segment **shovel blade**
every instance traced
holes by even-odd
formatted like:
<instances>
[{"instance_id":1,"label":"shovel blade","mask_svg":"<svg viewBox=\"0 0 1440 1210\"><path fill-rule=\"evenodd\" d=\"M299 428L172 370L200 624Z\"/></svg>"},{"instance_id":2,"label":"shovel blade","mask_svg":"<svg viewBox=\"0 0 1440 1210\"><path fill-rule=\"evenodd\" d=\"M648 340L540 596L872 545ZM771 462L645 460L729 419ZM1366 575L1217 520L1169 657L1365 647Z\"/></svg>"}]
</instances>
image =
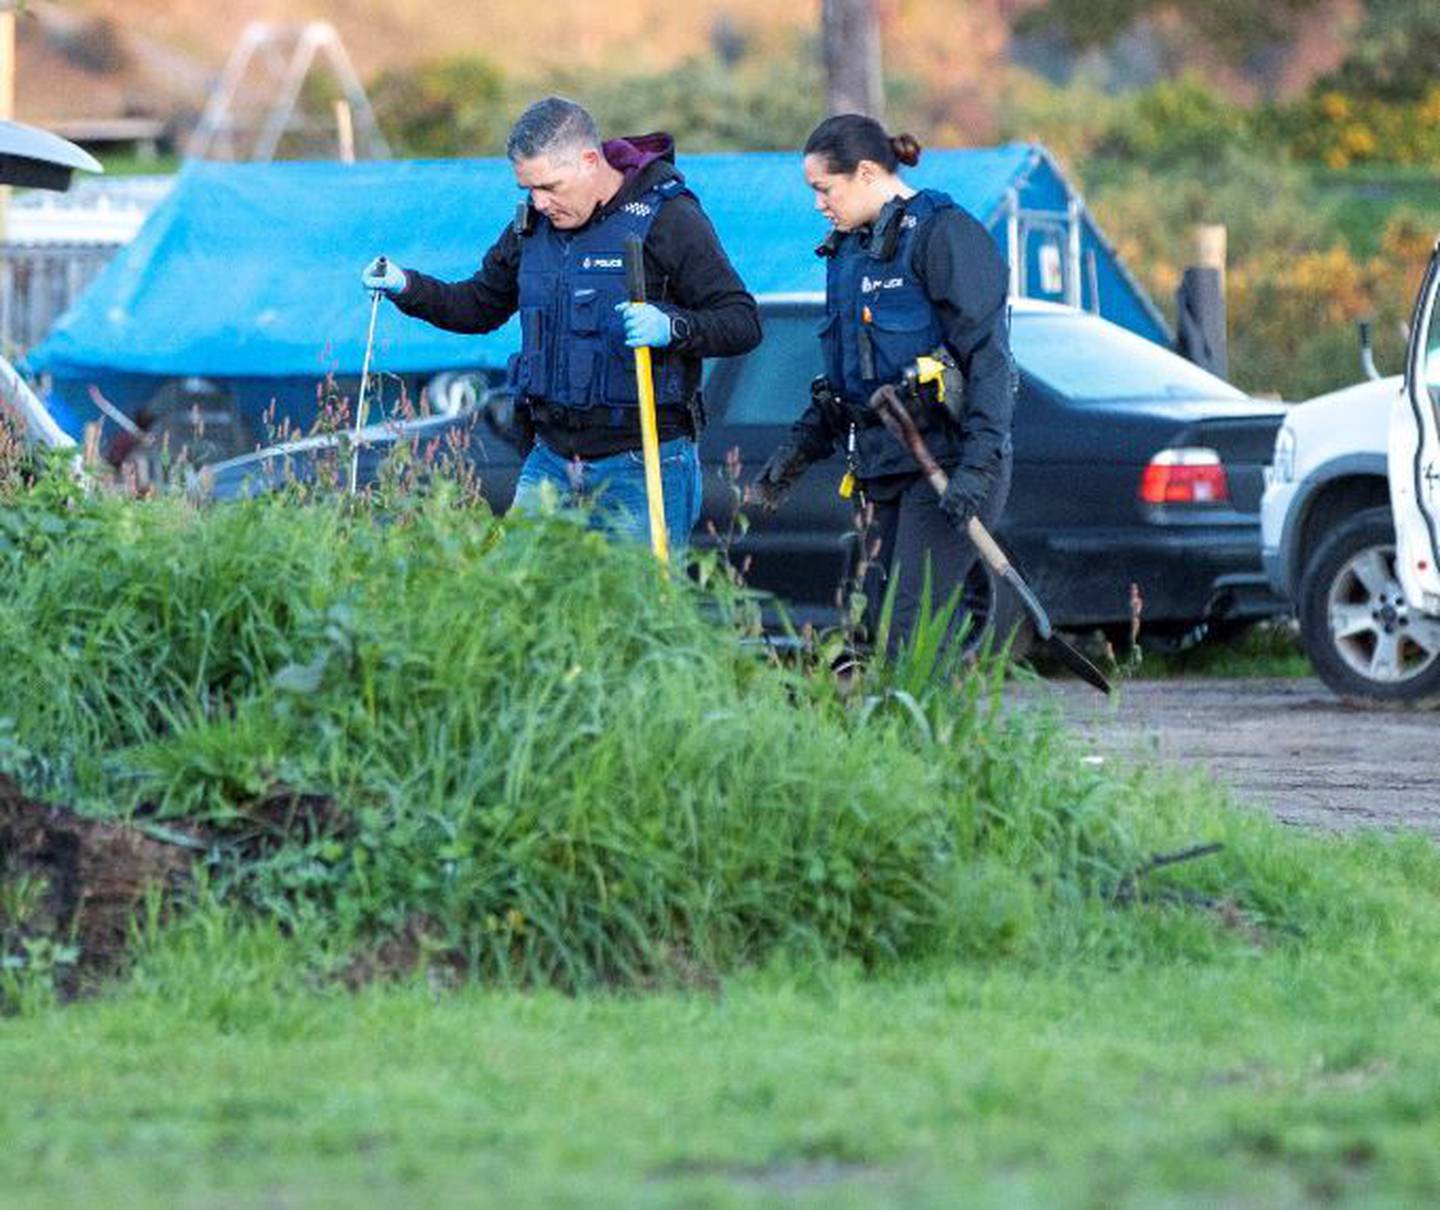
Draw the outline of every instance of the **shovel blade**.
<instances>
[{"instance_id":1,"label":"shovel blade","mask_svg":"<svg viewBox=\"0 0 1440 1210\"><path fill-rule=\"evenodd\" d=\"M1102 672L1084 655L1059 635L1053 633L1046 642L1046 651L1055 657L1081 679L1102 693L1109 695L1112 691L1112 687Z\"/></svg>"}]
</instances>

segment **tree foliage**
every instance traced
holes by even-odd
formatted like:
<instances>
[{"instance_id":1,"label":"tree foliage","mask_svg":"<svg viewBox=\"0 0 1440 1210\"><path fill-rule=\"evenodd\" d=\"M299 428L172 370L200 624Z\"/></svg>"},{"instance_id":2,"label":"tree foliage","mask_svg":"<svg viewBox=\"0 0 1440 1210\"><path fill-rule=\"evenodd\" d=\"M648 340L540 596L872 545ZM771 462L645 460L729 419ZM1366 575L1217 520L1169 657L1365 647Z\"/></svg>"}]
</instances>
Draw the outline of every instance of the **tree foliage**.
<instances>
[{"instance_id":1,"label":"tree foliage","mask_svg":"<svg viewBox=\"0 0 1440 1210\"><path fill-rule=\"evenodd\" d=\"M1076 47L1105 46L1127 31L1139 18L1168 12L1178 14L1192 30L1229 54L1244 55L1260 45L1282 41L1287 35L1294 16L1319 6L1324 0L1206 0L1045 0L1044 4L1027 14L1017 26L1017 33L1058 30Z\"/></svg>"},{"instance_id":2,"label":"tree foliage","mask_svg":"<svg viewBox=\"0 0 1440 1210\"><path fill-rule=\"evenodd\" d=\"M557 91L589 107L605 136L663 130L673 134L683 151L780 149L798 147L823 113L823 78L814 45L799 45L794 54L729 62L720 54L692 58L664 71L642 74L587 71L551 73L541 80L507 78L487 60L469 55L435 61L415 69L387 71L370 88L380 125L401 155L433 156L501 154L510 124L530 100Z\"/></svg>"},{"instance_id":3,"label":"tree foliage","mask_svg":"<svg viewBox=\"0 0 1440 1210\"><path fill-rule=\"evenodd\" d=\"M371 86L371 96L380 126L401 154L435 156L496 154L502 151L510 118L503 75L482 57L467 55L428 62L417 67L390 69Z\"/></svg>"},{"instance_id":4,"label":"tree foliage","mask_svg":"<svg viewBox=\"0 0 1440 1210\"><path fill-rule=\"evenodd\" d=\"M818 56L810 46L791 56L750 60L732 69L713 57L692 58L669 70L647 75L593 75L560 82L570 94L590 107L604 133L618 135L664 129L673 135L682 151L769 150L799 147L824 113L824 87Z\"/></svg>"},{"instance_id":5,"label":"tree foliage","mask_svg":"<svg viewBox=\"0 0 1440 1210\"><path fill-rule=\"evenodd\" d=\"M1343 65L1321 85L1327 89L1394 102L1417 102L1429 95L1440 76L1440 7L1431 0L1369 0L1367 17Z\"/></svg>"}]
</instances>

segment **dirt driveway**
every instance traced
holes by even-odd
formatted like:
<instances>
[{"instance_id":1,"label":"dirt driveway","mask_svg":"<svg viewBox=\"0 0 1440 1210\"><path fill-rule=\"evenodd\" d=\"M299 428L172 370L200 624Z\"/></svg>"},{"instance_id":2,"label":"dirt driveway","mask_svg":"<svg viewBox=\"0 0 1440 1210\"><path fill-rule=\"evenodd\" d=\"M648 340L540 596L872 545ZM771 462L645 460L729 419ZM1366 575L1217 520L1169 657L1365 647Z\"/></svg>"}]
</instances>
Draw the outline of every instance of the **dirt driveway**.
<instances>
[{"instance_id":1,"label":"dirt driveway","mask_svg":"<svg viewBox=\"0 0 1440 1210\"><path fill-rule=\"evenodd\" d=\"M1026 689L1025 698L1055 702L1074 729L1091 740L1099 754L1139 753L1206 768L1233 788L1238 800L1264 806L1286 822L1340 829L1366 825L1415 828L1440 836L1440 714L1366 709L1345 705L1314 679L1192 679L1126 682L1115 706L1078 682L1054 680Z\"/></svg>"}]
</instances>

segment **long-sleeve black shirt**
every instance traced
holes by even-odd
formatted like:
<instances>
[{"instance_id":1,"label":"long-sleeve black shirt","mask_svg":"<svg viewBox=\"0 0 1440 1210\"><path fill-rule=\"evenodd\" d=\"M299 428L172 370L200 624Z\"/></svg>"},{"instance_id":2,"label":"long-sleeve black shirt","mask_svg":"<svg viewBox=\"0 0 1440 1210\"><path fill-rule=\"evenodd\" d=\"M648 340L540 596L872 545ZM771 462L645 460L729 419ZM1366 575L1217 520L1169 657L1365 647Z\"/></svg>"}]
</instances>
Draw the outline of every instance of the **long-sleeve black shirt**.
<instances>
[{"instance_id":1,"label":"long-sleeve black shirt","mask_svg":"<svg viewBox=\"0 0 1440 1210\"><path fill-rule=\"evenodd\" d=\"M962 422L958 426L937 414L925 437L938 462L954 475L960 474L980 500L997 475L1002 457L1009 452L1016 378L1008 338L1008 268L988 230L960 207L946 207L933 214L916 232L908 265L936 311L945 344L965 378L965 398ZM863 474L871 476L872 494L883 494L920 471L913 460L883 428L873 425L858 433ZM793 426L790 439L815 460L829 456L844 437L844 418L813 405ZM868 240L869 231L860 231L856 237Z\"/></svg>"},{"instance_id":2,"label":"long-sleeve black shirt","mask_svg":"<svg viewBox=\"0 0 1440 1210\"><path fill-rule=\"evenodd\" d=\"M962 429L953 470L975 479L978 500L994 477L1003 454L1009 453L1015 394L1015 371L1009 344L1007 295L1009 278L1007 266L989 232L969 213L957 206L941 210L917 233L910 266L935 308L946 345L964 376L965 394Z\"/></svg>"},{"instance_id":3,"label":"long-sleeve black shirt","mask_svg":"<svg viewBox=\"0 0 1440 1210\"><path fill-rule=\"evenodd\" d=\"M662 202L644 241L647 298L672 316L683 316L688 322L688 334L655 354L680 358L687 394L698 392L703 357L742 355L760 344L761 332L757 306L729 261L707 216L693 195L679 194ZM486 253L479 271L464 281L445 282L408 268L406 290L393 298L400 310L443 329L464 333L486 332L501 326L518 308L518 275L523 238L509 224ZM639 418L625 427L576 428L546 419L542 412L536 416L536 430L546 444L565 456L598 457L640 447ZM620 190L596 212L595 219L608 214L677 172L666 159L657 159L628 175ZM688 418L662 412L659 418L660 439L664 441L688 431Z\"/></svg>"}]
</instances>

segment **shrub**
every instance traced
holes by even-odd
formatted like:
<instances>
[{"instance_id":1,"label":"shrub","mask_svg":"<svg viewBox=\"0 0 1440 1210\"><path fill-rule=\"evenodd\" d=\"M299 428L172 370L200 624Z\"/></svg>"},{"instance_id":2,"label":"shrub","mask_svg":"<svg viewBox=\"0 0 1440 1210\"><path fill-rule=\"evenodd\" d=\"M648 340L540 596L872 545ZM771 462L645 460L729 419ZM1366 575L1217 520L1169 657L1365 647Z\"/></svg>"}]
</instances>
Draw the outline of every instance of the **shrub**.
<instances>
[{"instance_id":1,"label":"shrub","mask_svg":"<svg viewBox=\"0 0 1440 1210\"><path fill-rule=\"evenodd\" d=\"M992 954L1029 945L1043 906L1100 894L1140 859L1110 785L1078 761L1045 720L1000 715L995 674L935 679L902 665L855 702L840 698L828 678L770 666L707 619L715 603L682 577L661 579L643 547L619 547L563 518L502 523L482 509L461 508L443 486L422 504L378 527L362 508L268 498L199 512L171 498L135 503L96 499L69 513L45 560L11 559L0 614L0 697L10 718L0 758L33 789L81 800L89 810L202 823L230 839L214 852L211 885L224 901L297 925L320 918L358 942L409 936L476 976L581 985L729 970L781 950L878 963L939 953Z\"/></svg>"},{"instance_id":2,"label":"shrub","mask_svg":"<svg viewBox=\"0 0 1440 1210\"><path fill-rule=\"evenodd\" d=\"M1083 84L1074 84L1065 88L1055 87L1028 73L1014 72L1002 77L997 119L997 133L1001 141L1032 141L1042 143L1072 170L1092 159L1100 147L1110 141L1125 102L1120 98Z\"/></svg>"},{"instance_id":3,"label":"shrub","mask_svg":"<svg viewBox=\"0 0 1440 1210\"><path fill-rule=\"evenodd\" d=\"M526 103L545 93L557 92L574 97L590 109L606 137L665 129L685 151L783 149L799 147L820 115L816 99L823 91L818 57L808 43L783 55L747 55L730 62L720 53L694 57L667 70L650 73L603 71L553 72L541 80L508 80L487 60L472 55L435 61L416 68L386 72L372 84L371 95L381 125L402 153L424 156L501 154L510 125Z\"/></svg>"},{"instance_id":4,"label":"shrub","mask_svg":"<svg viewBox=\"0 0 1440 1210\"><path fill-rule=\"evenodd\" d=\"M1217 161L1251 154L1274 162L1274 133L1192 74L1123 94L1110 94L1082 84L1059 89L1027 76L1013 76L1006 82L1000 113L1001 137L1041 141L1069 165L1090 172L1107 163L1145 171L1213 171Z\"/></svg>"},{"instance_id":5,"label":"shrub","mask_svg":"<svg viewBox=\"0 0 1440 1210\"><path fill-rule=\"evenodd\" d=\"M1434 93L1436 56L1440 54L1440 14L1433 5L1412 0L1367 0L1365 22L1352 40L1350 52L1341 67L1322 83L1323 89L1395 103L1417 102Z\"/></svg>"},{"instance_id":6,"label":"shrub","mask_svg":"<svg viewBox=\"0 0 1440 1210\"><path fill-rule=\"evenodd\" d=\"M692 58L666 71L651 74L590 76L560 79L557 84L591 108L603 132L612 136L658 130L670 132L684 151L795 149L800 146L822 114L816 99L824 94L818 57L806 47L786 56L753 56L733 67L712 56Z\"/></svg>"},{"instance_id":7,"label":"shrub","mask_svg":"<svg viewBox=\"0 0 1440 1210\"><path fill-rule=\"evenodd\" d=\"M1176 80L1162 81L1125 99L1125 103L1117 109L1114 124L1096 151L1100 154L1137 161L1156 167L1187 163L1208 164L1218 155L1248 146L1254 135L1246 113L1190 75Z\"/></svg>"},{"instance_id":8,"label":"shrub","mask_svg":"<svg viewBox=\"0 0 1440 1210\"><path fill-rule=\"evenodd\" d=\"M1098 220L1159 302L1169 310L1190 251L1189 234L1195 223L1225 223L1229 238L1228 292L1231 378L1246 389L1300 399L1356 381L1360 372L1355 322L1364 317L1374 319L1377 359L1382 366L1398 366L1404 349L1399 333L1428 256L1432 232L1423 218L1405 209L1391 214L1377 240L1375 255L1359 254L1337 233L1332 203L1319 201L1307 173L1295 166L1237 152L1217 156L1211 164L1155 171L1098 163L1087 168L1090 198Z\"/></svg>"},{"instance_id":9,"label":"shrub","mask_svg":"<svg viewBox=\"0 0 1440 1210\"><path fill-rule=\"evenodd\" d=\"M503 77L486 58L466 55L386 71L373 83L370 93L379 124L400 153L416 156L494 155L502 153L511 118Z\"/></svg>"},{"instance_id":10,"label":"shrub","mask_svg":"<svg viewBox=\"0 0 1440 1210\"><path fill-rule=\"evenodd\" d=\"M1287 108L1270 111L1265 118L1299 158L1320 163L1334 170L1369 163L1440 166L1440 86L1434 86L1416 101L1392 101L1334 91L1319 91Z\"/></svg>"}]
</instances>

